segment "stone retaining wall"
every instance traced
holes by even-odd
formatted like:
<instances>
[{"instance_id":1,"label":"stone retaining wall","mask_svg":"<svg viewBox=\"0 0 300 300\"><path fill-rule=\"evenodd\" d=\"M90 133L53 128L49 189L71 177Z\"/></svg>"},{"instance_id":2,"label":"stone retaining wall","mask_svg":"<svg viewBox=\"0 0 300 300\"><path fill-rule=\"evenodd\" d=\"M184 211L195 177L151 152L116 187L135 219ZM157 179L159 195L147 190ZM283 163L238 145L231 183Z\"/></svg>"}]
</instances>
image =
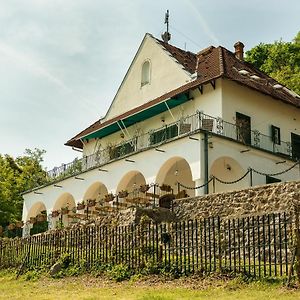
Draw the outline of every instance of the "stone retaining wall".
<instances>
[{"instance_id":1,"label":"stone retaining wall","mask_svg":"<svg viewBox=\"0 0 300 300\"><path fill-rule=\"evenodd\" d=\"M271 184L234 191L229 192L225 192L190 198L180 199L174 201L173 209L175 214L179 220L184 220L200 218L212 216L228 217L232 217L261 214L274 212L289 211L294 210L294 203L300 203L300 181Z\"/></svg>"}]
</instances>

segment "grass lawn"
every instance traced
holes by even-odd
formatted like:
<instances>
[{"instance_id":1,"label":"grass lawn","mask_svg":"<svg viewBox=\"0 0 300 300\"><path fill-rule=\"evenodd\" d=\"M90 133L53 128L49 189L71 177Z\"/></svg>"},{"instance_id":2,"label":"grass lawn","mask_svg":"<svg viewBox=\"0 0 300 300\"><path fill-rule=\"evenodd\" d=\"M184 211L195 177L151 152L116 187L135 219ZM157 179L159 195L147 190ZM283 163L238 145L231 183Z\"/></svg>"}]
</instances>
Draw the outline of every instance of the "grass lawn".
<instances>
[{"instance_id":1,"label":"grass lawn","mask_svg":"<svg viewBox=\"0 0 300 300\"><path fill-rule=\"evenodd\" d=\"M127 299L149 300L198 299L216 299L220 300L227 299L274 299L279 300L296 299L300 299L300 289L288 289L279 284L273 284L254 282L247 284L237 279L231 279L209 278L205 279L193 278L182 278L175 280L169 280L154 276L148 277L144 277L133 280L117 283L105 278L96 278L88 276L72 277L61 279L42 278L37 280L29 281L22 277L17 280L12 273L4 272L0 272L0 299L7 300L11 299L15 300L22 299L37 299L41 300L46 299Z\"/></svg>"}]
</instances>

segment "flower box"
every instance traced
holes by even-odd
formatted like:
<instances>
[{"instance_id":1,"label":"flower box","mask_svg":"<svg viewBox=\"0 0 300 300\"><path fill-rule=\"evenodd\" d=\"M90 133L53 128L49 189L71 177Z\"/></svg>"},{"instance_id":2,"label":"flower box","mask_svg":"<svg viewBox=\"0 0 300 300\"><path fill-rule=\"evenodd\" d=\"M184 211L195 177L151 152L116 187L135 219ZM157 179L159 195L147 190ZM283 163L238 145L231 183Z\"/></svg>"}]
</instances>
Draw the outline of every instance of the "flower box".
<instances>
[{"instance_id":1,"label":"flower box","mask_svg":"<svg viewBox=\"0 0 300 300\"><path fill-rule=\"evenodd\" d=\"M15 228L15 224L12 223L8 225L8 230L14 230Z\"/></svg>"},{"instance_id":2,"label":"flower box","mask_svg":"<svg viewBox=\"0 0 300 300\"><path fill-rule=\"evenodd\" d=\"M37 218L37 222L43 222L47 220L47 216L44 214L38 214L36 218Z\"/></svg>"},{"instance_id":3,"label":"flower box","mask_svg":"<svg viewBox=\"0 0 300 300\"><path fill-rule=\"evenodd\" d=\"M66 215L70 212L69 211L68 207L65 207L61 208L61 211L62 215Z\"/></svg>"},{"instance_id":4,"label":"flower box","mask_svg":"<svg viewBox=\"0 0 300 300\"><path fill-rule=\"evenodd\" d=\"M78 203L77 206L77 210L84 210L85 208L85 204L83 203Z\"/></svg>"},{"instance_id":5,"label":"flower box","mask_svg":"<svg viewBox=\"0 0 300 300\"><path fill-rule=\"evenodd\" d=\"M53 213L51 214L53 219L54 218L55 218L59 216L59 211L56 210L51 212Z\"/></svg>"},{"instance_id":6,"label":"flower box","mask_svg":"<svg viewBox=\"0 0 300 300\"><path fill-rule=\"evenodd\" d=\"M128 191L124 190L122 192L121 190L118 194L119 199L120 198L124 198L128 197Z\"/></svg>"},{"instance_id":7,"label":"flower box","mask_svg":"<svg viewBox=\"0 0 300 300\"><path fill-rule=\"evenodd\" d=\"M36 222L36 217L30 217L29 221L31 224L35 224Z\"/></svg>"},{"instance_id":8,"label":"flower box","mask_svg":"<svg viewBox=\"0 0 300 300\"><path fill-rule=\"evenodd\" d=\"M19 228L20 228L24 225L23 221L17 221L16 223L16 227Z\"/></svg>"},{"instance_id":9,"label":"flower box","mask_svg":"<svg viewBox=\"0 0 300 300\"><path fill-rule=\"evenodd\" d=\"M96 204L96 200L95 199L92 199L88 200L87 206L90 207L94 207Z\"/></svg>"},{"instance_id":10,"label":"flower box","mask_svg":"<svg viewBox=\"0 0 300 300\"><path fill-rule=\"evenodd\" d=\"M160 188L162 191L171 192L171 190L172 190L170 185L164 184L163 183L160 187Z\"/></svg>"},{"instance_id":11,"label":"flower box","mask_svg":"<svg viewBox=\"0 0 300 300\"><path fill-rule=\"evenodd\" d=\"M147 184L143 184L145 185L141 185L139 189L140 192L145 193L149 190L150 186Z\"/></svg>"},{"instance_id":12,"label":"flower box","mask_svg":"<svg viewBox=\"0 0 300 300\"><path fill-rule=\"evenodd\" d=\"M105 202L109 202L113 200L115 197L113 194L106 194L105 197Z\"/></svg>"}]
</instances>

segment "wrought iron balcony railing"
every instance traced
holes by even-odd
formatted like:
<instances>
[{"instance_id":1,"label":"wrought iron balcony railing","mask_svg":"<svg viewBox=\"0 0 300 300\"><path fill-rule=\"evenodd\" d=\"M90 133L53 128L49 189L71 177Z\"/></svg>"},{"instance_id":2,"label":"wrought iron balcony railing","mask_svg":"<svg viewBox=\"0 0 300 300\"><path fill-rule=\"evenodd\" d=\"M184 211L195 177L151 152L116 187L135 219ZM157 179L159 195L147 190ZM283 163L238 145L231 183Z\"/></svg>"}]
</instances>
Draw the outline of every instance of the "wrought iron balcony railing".
<instances>
[{"instance_id":1,"label":"wrought iron balcony railing","mask_svg":"<svg viewBox=\"0 0 300 300\"><path fill-rule=\"evenodd\" d=\"M104 165L111 161L130 155L135 152L148 149L189 134L205 130L215 135L220 136L238 142L247 146L257 148L292 159L292 148L291 143L282 141L278 144L274 143L271 137L261 133L256 130L251 130L243 126L227 122L220 118L216 118L199 112L195 114L181 119L171 124L166 125L142 135L137 136L130 140L127 140L113 146L110 146L91 155L76 159L72 162L53 169L47 172L49 182L58 181L64 178L84 172L95 167L99 167Z\"/></svg>"}]
</instances>

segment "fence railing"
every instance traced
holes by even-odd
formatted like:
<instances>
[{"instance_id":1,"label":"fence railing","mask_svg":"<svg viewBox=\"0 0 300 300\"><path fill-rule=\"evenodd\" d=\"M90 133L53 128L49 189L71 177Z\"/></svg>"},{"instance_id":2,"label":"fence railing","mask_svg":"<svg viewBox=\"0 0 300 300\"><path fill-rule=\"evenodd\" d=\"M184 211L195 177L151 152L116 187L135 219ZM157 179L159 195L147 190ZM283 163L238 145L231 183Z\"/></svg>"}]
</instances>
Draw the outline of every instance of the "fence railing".
<instances>
[{"instance_id":1,"label":"fence railing","mask_svg":"<svg viewBox=\"0 0 300 300\"><path fill-rule=\"evenodd\" d=\"M292 148L291 143L282 141L280 144L275 144L270 136L265 135L256 130L249 130L242 128L236 124L229 123L220 118L216 118L200 112L193 115L182 118L177 121L133 138L101 150L93 154L80 159L76 159L72 162L53 169L47 172L49 182L62 179L71 175L75 175L92 168L104 165L113 160L129 155L138 151L157 146L168 141L179 138L184 135L190 134L202 130L206 130L215 134L221 136L237 141L246 145L269 151L287 157L292 158ZM249 139L244 138L248 133Z\"/></svg>"},{"instance_id":2,"label":"fence railing","mask_svg":"<svg viewBox=\"0 0 300 300\"><path fill-rule=\"evenodd\" d=\"M246 274L259 277L266 276L287 276L291 265L294 251L293 234L295 227L293 216L284 212L265 215L231 219L222 219L218 217L164 224L145 223L137 226L111 227L96 226L78 227L74 229L50 232L26 238L6 239L0 239L0 268L19 267L25 258L25 268L31 268L43 266L52 266L62 254L69 254L71 264L76 265L83 261L88 269L96 265L108 265L124 264L133 270L139 270L152 266L157 266L182 274L205 272L225 271Z\"/></svg>"}]
</instances>

